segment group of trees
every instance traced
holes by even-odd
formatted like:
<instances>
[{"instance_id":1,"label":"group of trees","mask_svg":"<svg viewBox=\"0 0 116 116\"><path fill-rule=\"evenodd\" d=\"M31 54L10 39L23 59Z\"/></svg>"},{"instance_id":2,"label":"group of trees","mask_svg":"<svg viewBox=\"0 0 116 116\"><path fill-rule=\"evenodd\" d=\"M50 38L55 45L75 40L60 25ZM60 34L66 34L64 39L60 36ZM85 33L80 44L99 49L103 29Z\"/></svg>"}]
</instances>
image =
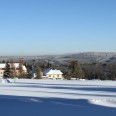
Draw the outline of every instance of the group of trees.
<instances>
[{"instance_id":1,"label":"group of trees","mask_svg":"<svg viewBox=\"0 0 116 116\"><path fill-rule=\"evenodd\" d=\"M27 73L26 74L26 78L30 79L33 78L37 79L41 79L42 75L43 68L40 66L38 65L40 64L32 64L26 63Z\"/></svg>"},{"instance_id":2,"label":"group of trees","mask_svg":"<svg viewBox=\"0 0 116 116\"><path fill-rule=\"evenodd\" d=\"M67 71L65 74L65 78L70 79L70 78L87 79L91 80L92 79L107 80L116 80L116 65L115 63L107 64L97 63L87 64L83 64L79 65L81 64L77 61L74 61L70 62L68 66Z\"/></svg>"},{"instance_id":3,"label":"group of trees","mask_svg":"<svg viewBox=\"0 0 116 116\"><path fill-rule=\"evenodd\" d=\"M79 78L84 78L85 76L83 71L78 61L74 61L70 62L70 63L68 67L68 70L65 74L65 78L70 80L72 78L81 79Z\"/></svg>"},{"instance_id":4,"label":"group of trees","mask_svg":"<svg viewBox=\"0 0 116 116\"><path fill-rule=\"evenodd\" d=\"M85 77L88 79L93 79L108 80L116 80L116 64L114 63L109 64L105 63L107 64L98 63L94 63L92 64L83 64L82 66L85 73Z\"/></svg>"},{"instance_id":5,"label":"group of trees","mask_svg":"<svg viewBox=\"0 0 116 116\"><path fill-rule=\"evenodd\" d=\"M92 79L109 80L116 80L116 63L104 63L106 64L100 63L91 63L81 64L77 61L71 61L64 65L65 64L60 64L54 63L52 64L48 62L39 64L40 63L35 63L35 61L32 61L34 62L30 64L29 62L27 63L23 61L25 60L20 60L19 63L19 67L16 69L14 65L14 61L12 60L11 59L10 64L7 60L4 73L4 77L8 77L15 78L13 77L24 78L31 78L33 77L33 73L36 73L35 77L36 79L40 79L42 74L43 70L47 68L53 68L58 69L62 71L64 75L64 79L65 78L69 80L72 78L79 79ZM27 69L27 73L25 73L22 67L25 65ZM17 72L18 70L18 74Z\"/></svg>"},{"instance_id":6,"label":"group of trees","mask_svg":"<svg viewBox=\"0 0 116 116\"><path fill-rule=\"evenodd\" d=\"M23 69L24 61L22 60L19 61L19 67L17 67L19 68L15 67L15 65L13 60L10 60L10 62L8 61L7 60L4 73L3 77L4 75L4 78L12 78L16 77L21 78L25 78L26 75Z\"/></svg>"}]
</instances>

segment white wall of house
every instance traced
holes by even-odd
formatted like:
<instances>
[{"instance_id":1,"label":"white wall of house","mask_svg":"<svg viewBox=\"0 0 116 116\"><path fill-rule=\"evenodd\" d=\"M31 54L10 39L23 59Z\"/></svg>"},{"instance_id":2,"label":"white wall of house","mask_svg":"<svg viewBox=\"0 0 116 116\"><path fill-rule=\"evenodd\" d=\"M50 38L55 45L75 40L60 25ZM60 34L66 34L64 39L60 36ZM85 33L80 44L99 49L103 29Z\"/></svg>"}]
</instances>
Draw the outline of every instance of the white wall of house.
<instances>
[{"instance_id":1,"label":"white wall of house","mask_svg":"<svg viewBox=\"0 0 116 116\"><path fill-rule=\"evenodd\" d=\"M0 69L0 77L3 77L4 71L5 70Z\"/></svg>"},{"instance_id":2,"label":"white wall of house","mask_svg":"<svg viewBox=\"0 0 116 116\"><path fill-rule=\"evenodd\" d=\"M62 78L64 77L60 74L47 74L47 77L50 78Z\"/></svg>"}]
</instances>

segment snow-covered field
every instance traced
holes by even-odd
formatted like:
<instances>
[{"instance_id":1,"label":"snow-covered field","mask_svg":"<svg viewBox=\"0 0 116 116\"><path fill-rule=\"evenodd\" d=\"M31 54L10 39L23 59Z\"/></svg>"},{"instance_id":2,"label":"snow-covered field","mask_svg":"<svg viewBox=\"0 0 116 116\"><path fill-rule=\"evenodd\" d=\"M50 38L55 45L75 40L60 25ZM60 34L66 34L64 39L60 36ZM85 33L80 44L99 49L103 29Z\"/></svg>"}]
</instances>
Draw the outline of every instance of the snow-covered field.
<instances>
[{"instance_id":1,"label":"snow-covered field","mask_svg":"<svg viewBox=\"0 0 116 116\"><path fill-rule=\"evenodd\" d=\"M70 80L72 81L64 80L38 80L16 79L14 84L14 80L10 80L11 83L0 83L0 116L60 116L78 116L108 116L115 116L116 114L116 81L105 81L93 80L89 81L85 80Z\"/></svg>"}]
</instances>

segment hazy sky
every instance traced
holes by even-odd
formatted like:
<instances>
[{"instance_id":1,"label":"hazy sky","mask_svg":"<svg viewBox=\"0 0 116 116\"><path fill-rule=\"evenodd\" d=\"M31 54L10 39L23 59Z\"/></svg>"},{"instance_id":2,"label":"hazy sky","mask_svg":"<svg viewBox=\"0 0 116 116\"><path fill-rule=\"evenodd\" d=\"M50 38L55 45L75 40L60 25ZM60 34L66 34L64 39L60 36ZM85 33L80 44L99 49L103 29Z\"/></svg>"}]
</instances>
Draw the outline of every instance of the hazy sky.
<instances>
[{"instance_id":1,"label":"hazy sky","mask_svg":"<svg viewBox=\"0 0 116 116\"><path fill-rule=\"evenodd\" d=\"M116 52L116 0L0 0L0 55L33 55L54 54L73 53L82 52L88 52L92 51L99 52Z\"/></svg>"}]
</instances>

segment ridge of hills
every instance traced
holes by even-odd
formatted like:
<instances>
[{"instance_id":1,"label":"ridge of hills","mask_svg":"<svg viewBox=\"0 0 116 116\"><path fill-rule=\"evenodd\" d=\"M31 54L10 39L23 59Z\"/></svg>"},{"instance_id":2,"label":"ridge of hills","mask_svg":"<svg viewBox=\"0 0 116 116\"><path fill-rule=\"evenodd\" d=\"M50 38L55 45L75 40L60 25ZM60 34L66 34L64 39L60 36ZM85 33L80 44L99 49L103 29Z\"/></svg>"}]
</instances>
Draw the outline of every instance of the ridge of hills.
<instances>
[{"instance_id":1,"label":"ridge of hills","mask_svg":"<svg viewBox=\"0 0 116 116\"><path fill-rule=\"evenodd\" d=\"M73 60L77 60L81 63L99 63L97 62L102 63L115 63L116 61L116 52L83 52L79 53L66 54L60 55L46 55L30 56L0 56L0 62L6 61L12 59L17 62L18 60L22 58L26 61L29 62L27 61L43 62L59 63L62 64L60 63L64 64L68 62Z\"/></svg>"}]
</instances>

